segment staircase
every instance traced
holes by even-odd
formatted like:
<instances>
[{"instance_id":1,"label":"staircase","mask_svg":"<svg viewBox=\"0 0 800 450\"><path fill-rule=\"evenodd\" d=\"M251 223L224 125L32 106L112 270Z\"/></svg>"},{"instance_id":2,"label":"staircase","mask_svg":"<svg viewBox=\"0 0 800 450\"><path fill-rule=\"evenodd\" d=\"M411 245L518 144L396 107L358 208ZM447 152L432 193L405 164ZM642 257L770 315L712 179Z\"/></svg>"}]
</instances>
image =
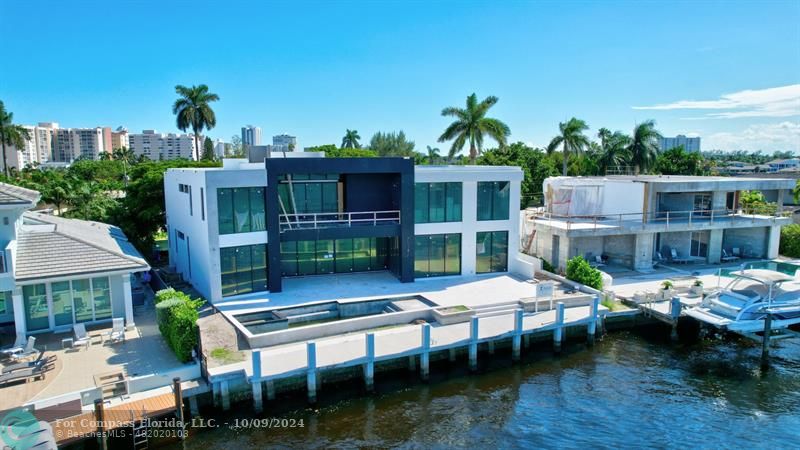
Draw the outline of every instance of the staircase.
<instances>
[{"instance_id":1,"label":"staircase","mask_svg":"<svg viewBox=\"0 0 800 450\"><path fill-rule=\"evenodd\" d=\"M137 422L132 411L131 412L131 417L133 424L133 446L134 450L142 450L148 448L148 422L146 419L146 410L142 409L142 415L143 419Z\"/></svg>"}]
</instances>

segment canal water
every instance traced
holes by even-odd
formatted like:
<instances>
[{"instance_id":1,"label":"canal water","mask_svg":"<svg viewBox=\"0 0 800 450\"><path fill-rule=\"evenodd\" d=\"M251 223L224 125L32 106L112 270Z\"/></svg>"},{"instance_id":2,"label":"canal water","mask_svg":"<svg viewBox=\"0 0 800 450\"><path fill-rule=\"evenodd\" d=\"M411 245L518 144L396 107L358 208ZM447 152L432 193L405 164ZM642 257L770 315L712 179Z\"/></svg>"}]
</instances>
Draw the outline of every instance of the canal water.
<instances>
[{"instance_id":1,"label":"canal water","mask_svg":"<svg viewBox=\"0 0 800 450\"><path fill-rule=\"evenodd\" d=\"M319 404L313 409L294 399L265 404L262 427L248 427L246 421L253 418L250 404L240 405L230 414L214 416L216 428L193 429L188 440L172 448L205 449L218 448L259 449L269 447L300 448L343 448L366 447L507 449L511 448L640 448L644 447L669 448L797 448L800 444L800 342L781 341L772 351L772 368L763 374L759 368L760 346L743 339L708 339L689 345L671 344L662 329L655 332L629 331L609 333L591 349L580 343L571 343L560 357L554 357L544 344L527 352L523 364L511 365L499 350L491 363L475 376L465 372L466 361L433 364L431 383L421 384L416 376L400 374L382 378L376 374L376 394L366 395L353 386L323 386Z\"/></svg>"}]
</instances>

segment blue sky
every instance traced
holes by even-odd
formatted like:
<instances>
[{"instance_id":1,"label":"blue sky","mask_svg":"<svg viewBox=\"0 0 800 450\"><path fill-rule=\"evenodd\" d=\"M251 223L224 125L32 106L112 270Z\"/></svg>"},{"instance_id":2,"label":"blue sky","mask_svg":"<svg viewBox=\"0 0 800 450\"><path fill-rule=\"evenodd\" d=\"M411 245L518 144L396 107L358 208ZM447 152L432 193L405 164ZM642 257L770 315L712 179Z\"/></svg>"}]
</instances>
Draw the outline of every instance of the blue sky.
<instances>
[{"instance_id":1,"label":"blue sky","mask_svg":"<svg viewBox=\"0 0 800 450\"><path fill-rule=\"evenodd\" d=\"M462 106L467 94L496 95L500 100L490 113L510 125L513 140L543 146L557 130L558 122L574 116L587 120L594 133L600 127L630 131L636 121L653 118L664 135L697 134L703 137L703 149L800 150L800 1L728 2L478 2L408 1L245 2L233 1L138 2L104 1L37 2L0 0L0 31L4 55L0 68L0 96L20 124L55 120L63 126L125 126L130 130L176 131L171 109L175 85L205 83L222 98L215 107L219 125L207 134L227 141L248 122L262 127L265 137L284 132L297 135L300 146L339 143L346 128L357 129L365 142L376 131L404 130L421 151L428 145L450 148L435 141L449 122L439 114L443 106Z\"/></svg>"}]
</instances>

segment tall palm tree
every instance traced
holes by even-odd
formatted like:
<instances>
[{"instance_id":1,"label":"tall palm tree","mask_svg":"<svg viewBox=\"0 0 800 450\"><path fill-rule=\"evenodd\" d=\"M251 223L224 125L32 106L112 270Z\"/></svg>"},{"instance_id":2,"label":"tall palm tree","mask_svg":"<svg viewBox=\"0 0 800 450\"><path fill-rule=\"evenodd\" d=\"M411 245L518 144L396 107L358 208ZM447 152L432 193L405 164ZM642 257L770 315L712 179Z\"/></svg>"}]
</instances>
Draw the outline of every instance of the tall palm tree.
<instances>
[{"instance_id":1,"label":"tall palm tree","mask_svg":"<svg viewBox=\"0 0 800 450\"><path fill-rule=\"evenodd\" d=\"M353 130L347 129L345 135L342 140L341 148L361 148L361 144L358 142L361 138L357 130Z\"/></svg>"},{"instance_id":2,"label":"tall palm tree","mask_svg":"<svg viewBox=\"0 0 800 450\"><path fill-rule=\"evenodd\" d=\"M182 85L175 86L176 93L180 96L173 105L172 110L176 117L177 128L185 132L190 126L194 134L195 146L195 159L199 160L200 138L200 134L204 129L209 130L213 128L216 124L216 119L214 111L210 108L210 103L219 100L219 95L209 92L207 85L201 84L190 88Z\"/></svg>"},{"instance_id":3,"label":"tall palm tree","mask_svg":"<svg viewBox=\"0 0 800 450\"><path fill-rule=\"evenodd\" d=\"M498 102L498 97L490 96L479 102L475 93L466 98L466 108L448 107L442 110L441 115L457 117L455 121L449 125L439 138L439 142L453 141L450 153L458 153L469 140L470 148L469 156L471 164L474 164L477 157L482 151L484 136L488 136L495 140L501 147L505 146L507 137L511 134L508 126L498 119L485 117L489 109Z\"/></svg>"},{"instance_id":4,"label":"tall palm tree","mask_svg":"<svg viewBox=\"0 0 800 450\"><path fill-rule=\"evenodd\" d=\"M597 135L600 140L600 142L601 148L605 149L607 145L609 139L613 135L612 132L607 128L603 127L598 130L598 131Z\"/></svg>"},{"instance_id":5,"label":"tall palm tree","mask_svg":"<svg viewBox=\"0 0 800 450\"><path fill-rule=\"evenodd\" d=\"M640 170L645 171L653 165L659 151L659 143L661 135L655 128L655 120L648 120L635 126L630 142L627 147L627 151L630 157L630 161L634 166L634 171L635 175L639 174Z\"/></svg>"},{"instance_id":6,"label":"tall palm tree","mask_svg":"<svg viewBox=\"0 0 800 450\"><path fill-rule=\"evenodd\" d=\"M553 138L547 148L548 152L552 152L561 144L563 152L562 158L563 160L563 175L567 176L567 170L568 158L570 154L579 154L590 145L589 138L582 133L588 129L588 125L582 120L573 117L569 121L559 123L560 134Z\"/></svg>"},{"instance_id":7,"label":"tall palm tree","mask_svg":"<svg viewBox=\"0 0 800 450\"><path fill-rule=\"evenodd\" d=\"M3 166L4 174L7 178L9 175L6 146L11 146L20 149L25 145L25 141L31 140L30 132L22 126L13 124L13 113L7 112L2 101L0 101L0 144L2 148Z\"/></svg>"},{"instance_id":8,"label":"tall palm tree","mask_svg":"<svg viewBox=\"0 0 800 450\"><path fill-rule=\"evenodd\" d=\"M613 133L609 132L604 136L598 133L602 143L598 160L598 164L603 174L607 174L609 168L625 165L628 158L627 147L630 142L630 137L618 131ZM605 130L608 131L604 127L601 131Z\"/></svg>"},{"instance_id":9,"label":"tall palm tree","mask_svg":"<svg viewBox=\"0 0 800 450\"><path fill-rule=\"evenodd\" d=\"M427 159L428 157L429 164L434 164L439 161L441 157L439 148L433 148L430 146L426 146L427 150Z\"/></svg>"}]
</instances>

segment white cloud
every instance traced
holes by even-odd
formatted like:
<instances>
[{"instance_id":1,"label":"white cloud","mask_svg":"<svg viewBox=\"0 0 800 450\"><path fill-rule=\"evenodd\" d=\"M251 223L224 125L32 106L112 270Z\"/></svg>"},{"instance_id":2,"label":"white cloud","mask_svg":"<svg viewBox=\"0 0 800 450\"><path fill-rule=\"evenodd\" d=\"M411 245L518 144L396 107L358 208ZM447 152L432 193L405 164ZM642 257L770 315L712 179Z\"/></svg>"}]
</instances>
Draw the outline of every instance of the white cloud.
<instances>
[{"instance_id":1,"label":"white cloud","mask_svg":"<svg viewBox=\"0 0 800 450\"><path fill-rule=\"evenodd\" d=\"M720 112L709 112L700 117L688 118L690 119L705 118L726 118L777 117L787 117L800 115L800 84L795 84L779 87L756 90L745 90L723 95L719 98L714 100L682 100L670 103L647 106L634 106L633 109L642 110L716 110Z\"/></svg>"},{"instance_id":2,"label":"white cloud","mask_svg":"<svg viewBox=\"0 0 800 450\"><path fill-rule=\"evenodd\" d=\"M782 151L793 151L800 154L800 122L785 121L780 123L766 124L755 124L749 126L740 132L718 132L703 138L703 148L709 150L716 149L728 151L737 150L747 150L751 151L760 150L765 152Z\"/></svg>"}]
</instances>

